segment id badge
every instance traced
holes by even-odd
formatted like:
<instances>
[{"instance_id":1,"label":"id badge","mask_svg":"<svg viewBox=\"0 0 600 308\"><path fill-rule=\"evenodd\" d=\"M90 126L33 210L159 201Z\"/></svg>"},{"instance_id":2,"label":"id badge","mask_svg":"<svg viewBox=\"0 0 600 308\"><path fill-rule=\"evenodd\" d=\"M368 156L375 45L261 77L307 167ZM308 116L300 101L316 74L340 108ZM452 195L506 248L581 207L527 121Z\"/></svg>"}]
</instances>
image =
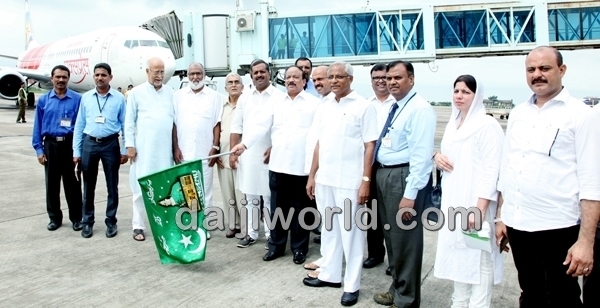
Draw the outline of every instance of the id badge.
<instances>
[{"instance_id":1,"label":"id badge","mask_svg":"<svg viewBox=\"0 0 600 308\"><path fill-rule=\"evenodd\" d=\"M388 136L390 135L386 135L382 140L382 147L389 148L392 146L392 141L390 137Z\"/></svg>"},{"instance_id":2,"label":"id badge","mask_svg":"<svg viewBox=\"0 0 600 308\"><path fill-rule=\"evenodd\" d=\"M71 119L67 118L62 118L60 122L60 126L63 127L70 127L71 125Z\"/></svg>"},{"instance_id":3,"label":"id badge","mask_svg":"<svg viewBox=\"0 0 600 308\"><path fill-rule=\"evenodd\" d=\"M95 119L95 123L104 124L105 122L105 118L102 116L97 116Z\"/></svg>"}]
</instances>

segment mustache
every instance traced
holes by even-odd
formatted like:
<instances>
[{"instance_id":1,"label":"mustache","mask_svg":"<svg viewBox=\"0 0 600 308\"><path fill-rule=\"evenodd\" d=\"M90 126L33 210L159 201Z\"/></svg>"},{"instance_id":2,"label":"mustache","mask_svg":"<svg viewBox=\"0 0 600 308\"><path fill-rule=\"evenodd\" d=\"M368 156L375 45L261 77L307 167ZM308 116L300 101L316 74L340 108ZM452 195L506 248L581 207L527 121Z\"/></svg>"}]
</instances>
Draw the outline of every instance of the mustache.
<instances>
[{"instance_id":1,"label":"mustache","mask_svg":"<svg viewBox=\"0 0 600 308\"><path fill-rule=\"evenodd\" d=\"M297 84L295 82L291 81L287 83L288 86L292 85L290 86L296 86Z\"/></svg>"},{"instance_id":2,"label":"mustache","mask_svg":"<svg viewBox=\"0 0 600 308\"><path fill-rule=\"evenodd\" d=\"M547 80L543 78L539 77L541 78L537 78L532 81L532 84L541 83L547 83Z\"/></svg>"}]
</instances>

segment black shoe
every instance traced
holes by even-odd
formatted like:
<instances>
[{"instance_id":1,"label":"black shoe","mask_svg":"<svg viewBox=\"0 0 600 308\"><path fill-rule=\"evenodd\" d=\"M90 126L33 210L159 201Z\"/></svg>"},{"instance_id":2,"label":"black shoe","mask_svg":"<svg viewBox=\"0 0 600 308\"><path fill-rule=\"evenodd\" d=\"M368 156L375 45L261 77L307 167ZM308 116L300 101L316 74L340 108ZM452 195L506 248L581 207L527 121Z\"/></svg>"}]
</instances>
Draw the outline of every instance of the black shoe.
<instances>
[{"instance_id":1,"label":"black shoe","mask_svg":"<svg viewBox=\"0 0 600 308\"><path fill-rule=\"evenodd\" d=\"M383 259L378 259L370 257L363 262L363 268L368 268L366 269L372 268L382 263L383 263Z\"/></svg>"},{"instance_id":2,"label":"black shoe","mask_svg":"<svg viewBox=\"0 0 600 308\"><path fill-rule=\"evenodd\" d=\"M92 237L93 233L93 226L91 225L85 224L84 226L83 224L83 229L81 233L81 236L85 238L89 238Z\"/></svg>"},{"instance_id":3,"label":"black shoe","mask_svg":"<svg viewBox=\"0 0 600 308\"><path fill-rule=\"evenodd\" d=\"M320 280L317 278L308 278L308 277L303 279L303 281L304 285L312 287L327 287L340 288L341 286L341 282L336 283L328 282Z\"/></svg>"},{"instance_id":4,"label":"black shoe","mask_svg":"<svg viewBox=\"0 0 600 308\"><path fill-rule=\"evenodd\" d=\"M321 236L319 236L321 235L317 236L313 239L314 243L319 244L321 244Z\"/></svg>"},{"instance_id":5,"label":"black shoe","mask_svg":"<svg viewBox=\"0 0 600 308\"><path fill-rule=\"evenodd\" d=\"M293 262L296 264L302 264L306 261L305 254L303 252L297 251L298 252L294 252Z\"/></svg>"},{"instance_id":6,"label":"black shoe","mask_svg":"<svg viewBox=\"0 0 600 308\"><path fill-rule=\"evenodd\" d=\"M80 222L74 222L72 227L74 231L81 231L83 228L83 224Z\"/></svg>"},{"instance_id":7,"label":"black shoe","mask_svg":"<svg viewBox=\"0 0 600 308\"><path fill-rule=\"evenodd\" d=\"M50 231L53 231L58 229L61 225L62 224L55 221L49 221L51 222L47 225L47 229Z\"/></svg>"},{"instance_id":8,"label":"black shoe","mask_svg":"<svg viewBox=\"0 0 600 308\"><path fill-rule=\"evenodd\" d=\"M271 261L276 259L281 256L282 256L282 254L274 252L269 251L263 256L263 260L266 261Z\"/></svg>"},{"instance_id":9,"label":"black shoe","mask_svg":"<svg viewBox=\"0 0 600 308\"><path fill-rule=\"evenodd\" d=\"M106 236L107 238L111 238L115 236L116 236L117 232L117 225L115 224L109 224L108 226L107 224Z\"/></svg>"},{"instance_id":10,"label":"black shoe","mask_svg":"<svg viewBox=\"0 0 600 308\"><path fill-rule=\"evenodd\" d=\"M389 266L388 266L385 273L387 274L385 275L391 276L392 274L391 275L391 270Z\"/></svg>"},{"instance_id":11,"label":"black shoe","mask_svg":"<svg viewBox=\"0 0 600 308\"><path fill-rule=\"evenodd\" d=\"M321 235L321 231L317 228L318 229L314 229L313 232L314 233L318 235Z\"/></svg>"},{"instance_id":12,"label":"black shoe","mask_svg":"<svg viewBox=\"0 0 600 308\"><path fill-rule=\"evenodd\" d=\"M349 292L344 292L341 298L341 304L344 306L352 306L356 304L358 300L359 294L359 290L356 291L351 293Z\"/></svg>"}]
</instances>

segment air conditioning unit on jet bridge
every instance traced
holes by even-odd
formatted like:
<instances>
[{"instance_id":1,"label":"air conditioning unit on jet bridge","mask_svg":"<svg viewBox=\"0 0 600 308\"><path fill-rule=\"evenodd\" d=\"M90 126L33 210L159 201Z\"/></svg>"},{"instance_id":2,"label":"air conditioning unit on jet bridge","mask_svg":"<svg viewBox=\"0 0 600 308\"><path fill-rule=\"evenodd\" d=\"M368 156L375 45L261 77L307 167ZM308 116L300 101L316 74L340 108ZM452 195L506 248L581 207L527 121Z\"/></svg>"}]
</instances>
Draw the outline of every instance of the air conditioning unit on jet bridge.
<instances>
[{"instance_id":1,"label":"air conditioning unit on jet bridge","mask_svg":"<svg viewBox=\"0 0 600 308\"><path fill-rule=\"evenodd\" d=\"M254 29L254 15L255 15L254 11L238 11L236 14L236 23L237 27L236 31L239 32L253 31Z\"/></svg>"}]
</instances>

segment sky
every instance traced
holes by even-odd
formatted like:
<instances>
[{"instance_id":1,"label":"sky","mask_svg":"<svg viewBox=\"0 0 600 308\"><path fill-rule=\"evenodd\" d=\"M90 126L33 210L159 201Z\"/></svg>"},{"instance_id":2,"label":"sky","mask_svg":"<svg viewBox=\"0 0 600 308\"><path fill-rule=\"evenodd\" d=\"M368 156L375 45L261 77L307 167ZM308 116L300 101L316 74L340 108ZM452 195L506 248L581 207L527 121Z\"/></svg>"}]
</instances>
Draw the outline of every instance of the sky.
<instances>
[{"instance_id":1,"label":"sky","mask_svg":"<svg viewBox=\"0 0 600 308\"><path fill-rule=\"evenodd\" d=\"M105 27L129 25L139 25L156 16L166 14L174 10L179 15L191 12L233 14L236 8L236 0L197 0L193 1L133 0L124 1L119 0L86 1L76 0L29 0L34 40L41 44L49 43L60 39ZM415 63L415 87L417 92L430 101L451 101L453 83L456 77L463 74L471 74L476 77L479 83L484 85L486 97L496 95L500 99L513 99L516 104L528 99L531 94L525 78L525 56L516 56L445 59L436 61L437 71L433 72L427 64ZM573 96L580 98L587 96L600 96L600 82L597 76L600 71L600 49L592 50L564 51L563 55L567 70L563 83ZM2 41L0 45L0 54L7 54L17 56L24 50L24 0L3 0L0 16L0 30ZM313 8L319 11L331 10L331 15L339 11L339 7L364 8L368 3L371 8L385 7L390 9L390 0L305 0L301 1L273 0L278 12L285 15L309 11ZM367 97L372 95L369 74L370 67L357 66L354 70L354 88L360 94ZM472 4L486 2L499 2L503 0L422 0L417 3L427 3L435 5L448 4ZM245 9L259 9L259 0L242 0ZM15 66L16 61L0 58L0 66ZM397 10L418 0L404 0L395 6ZM223 93L224 82L219 81L218 91ZM249 82L250 78L244 78L244 82Z\"/></svg>"}]
</instances>

